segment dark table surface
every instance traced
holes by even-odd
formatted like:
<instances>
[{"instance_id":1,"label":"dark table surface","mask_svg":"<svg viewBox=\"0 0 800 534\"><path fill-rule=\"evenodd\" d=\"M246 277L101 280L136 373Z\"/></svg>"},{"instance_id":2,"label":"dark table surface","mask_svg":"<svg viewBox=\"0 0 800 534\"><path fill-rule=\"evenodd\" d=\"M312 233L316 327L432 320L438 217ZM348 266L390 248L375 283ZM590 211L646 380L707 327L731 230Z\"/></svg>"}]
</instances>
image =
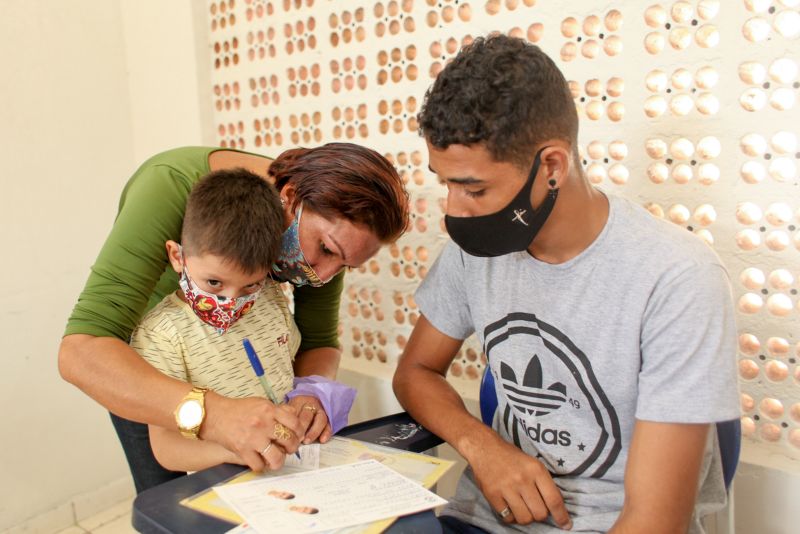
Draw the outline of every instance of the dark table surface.
<instances>
[{"instance_id":1,"label":"dark table surface","mask_svg":"<svg viewBox=\"0 0 800 534\"><path fill-rule=\"evenodd\" d=\"M132 526L142 534L178 534L182 533L213 534L224 533L235 525L182 506L180 502L247 469L237 465L223 464L185 476L147 490L138 495L133 503ZM443 443L438 437L421 427L407 413L403 412L349 426L341 430L337 435L414 452L423 452ZM429 519L434 515L430 512L418 514L417 521Z\"/></svg>"}]
</instances>

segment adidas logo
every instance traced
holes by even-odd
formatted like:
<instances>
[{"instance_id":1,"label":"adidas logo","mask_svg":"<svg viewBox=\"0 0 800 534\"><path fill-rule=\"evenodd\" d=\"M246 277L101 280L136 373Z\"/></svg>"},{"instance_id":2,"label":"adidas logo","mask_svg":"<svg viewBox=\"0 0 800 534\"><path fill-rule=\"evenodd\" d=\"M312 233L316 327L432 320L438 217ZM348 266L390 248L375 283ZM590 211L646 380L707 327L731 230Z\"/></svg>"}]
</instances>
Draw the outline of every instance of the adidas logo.
<instances>
[{"instance_id":1,"label":"adidas logo","mask_svg":"<svg viewBox=\"0 0 800 534\"><path fill-rule=\"evenodd\" d=\"M545 388L541 363L538 355L534 355L528 365L522 380L522 384L519 383L512 368L505 363L501 363L501 379L509 401L518 411L537 417L546 415L559 409L567 401L566 386L560 382L553 382Z\"/></svg>"},{"instance_id":2,"label":"adidas logo","mask_svg":"<svg viewBox=\"0 0 800 534\"><path fill-rule=\"evenodd\" d=\"M569 432L565 430L560 430L556 428L542 428L541 423L538 423L534 426L527 426L524 419L520 419L519 421L525 434L533 441L537 443L542 443L550 445L555 445L568 446L572 444L571 436Z\"/></svg>"},{"instance_id":3,"label":"adidas logo","mask_svg":"<svg viewBox=\"0 0 800 534\"><path fill-rule=\"evenodd\" d=\"M511 312L484 327L484 349L496 381L499 417L495 421L497 428L513 444L542 461L553 475L603 477L616 463L622 451L621 426L614 406L602 387L592 368L592 361L565 333L533 314L522 312Z\"/></svg>"}]
</instances>

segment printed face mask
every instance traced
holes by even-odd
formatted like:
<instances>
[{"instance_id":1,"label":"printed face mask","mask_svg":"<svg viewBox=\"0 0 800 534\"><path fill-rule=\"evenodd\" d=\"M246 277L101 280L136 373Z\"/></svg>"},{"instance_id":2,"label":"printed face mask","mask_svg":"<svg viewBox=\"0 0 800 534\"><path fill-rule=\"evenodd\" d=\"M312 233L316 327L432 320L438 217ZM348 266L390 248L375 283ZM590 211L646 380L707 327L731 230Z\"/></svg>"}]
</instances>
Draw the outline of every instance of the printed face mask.
<instances>
[{"instance_id":1,"label":"printed face mask","mask_svg":"<svg viewBox=\"0 0 800 534\"><path fill-rule=\"evenodd\" d=\"M250 294L234 298L230 298L209 293L202 290L189 277L185 262L182 257L183 268L179 284L185 295L187 302L196 315L205 323L215 328L219 334L223 334L242 316L249 312L260 293L260 289Z\"/></svg>"},{"instance_id":2,"label":"printed face mask","mask_svg":"<svg viewBox=\"0 0 800 534\"><path fill-rule=\"evenodd\" d=\"M316 287L324 285L327 281L322 281L305 258L300 245L299 232L299 226L303 208L301 204L294 219L282 236L282 243L280 256L272 266L274 278L282 282L289 282L298 287L305 285Z\"/></svg>"},{"instance_id":3,"label":"printed face mask","mask_svg":"<svg viewBox=\"0 0 800 534\"><path fill-rule=\"evenodd\" d=\"M513 200L504 208L492 214L472 217L461 217L445 216L445 224L450 237L468 254L481 257L493 257L525 250L532 242L549 216L558 195L558 188L550 188L548 195L538 209L533 209L530 199L533 184L541 162L542 149L537 152L527 180Z\"/></svg>"}]
</instances>

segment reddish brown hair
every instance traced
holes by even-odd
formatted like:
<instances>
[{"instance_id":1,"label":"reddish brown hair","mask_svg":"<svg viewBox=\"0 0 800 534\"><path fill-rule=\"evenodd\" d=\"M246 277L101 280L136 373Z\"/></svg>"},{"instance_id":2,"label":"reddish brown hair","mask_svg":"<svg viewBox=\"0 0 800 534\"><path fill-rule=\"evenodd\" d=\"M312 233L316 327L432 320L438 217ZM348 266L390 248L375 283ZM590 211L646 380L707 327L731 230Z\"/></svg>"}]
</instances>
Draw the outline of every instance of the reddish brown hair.
<instances>
[{"instance_id":1,"label":"reddish brown hair","mask_svg":"<svg viewBox=\"0 0 800 534\"><path fill-rule=\"evenodd\" d=\"M340 218L368 227L382 243L391 243L401 236L408 223L408 195L396 170L385 158L373 150L350 143L331 143L315 148L300 148L284 151L270 166L267 173L274 178L276 187L280 190L289 183L295 187L295 205L301 202L311 210L329 219Z\"/></svg>"}]
</instances>

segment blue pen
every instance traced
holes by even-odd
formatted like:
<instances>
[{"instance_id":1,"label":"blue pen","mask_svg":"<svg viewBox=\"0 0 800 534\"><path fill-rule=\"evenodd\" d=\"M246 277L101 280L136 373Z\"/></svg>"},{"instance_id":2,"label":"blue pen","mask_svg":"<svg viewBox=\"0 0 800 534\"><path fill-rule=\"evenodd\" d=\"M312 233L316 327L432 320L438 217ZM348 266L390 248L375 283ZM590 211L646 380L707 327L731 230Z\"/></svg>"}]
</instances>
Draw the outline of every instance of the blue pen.
<instances>
[{"instance_id":1,"label":"blue pen","mask_svg":"<svg viewBox=\"0 0 800 534\"><path fill-rule=\"evenodd\" d=\"M277 406L279 403L271 386L266 377L260 361L249 339L244 338L242 342L250 363L262 386L267 396L271 402ZM294 453L299 460L301 458L298 450Z\"/></svg>"}]
</instances>

